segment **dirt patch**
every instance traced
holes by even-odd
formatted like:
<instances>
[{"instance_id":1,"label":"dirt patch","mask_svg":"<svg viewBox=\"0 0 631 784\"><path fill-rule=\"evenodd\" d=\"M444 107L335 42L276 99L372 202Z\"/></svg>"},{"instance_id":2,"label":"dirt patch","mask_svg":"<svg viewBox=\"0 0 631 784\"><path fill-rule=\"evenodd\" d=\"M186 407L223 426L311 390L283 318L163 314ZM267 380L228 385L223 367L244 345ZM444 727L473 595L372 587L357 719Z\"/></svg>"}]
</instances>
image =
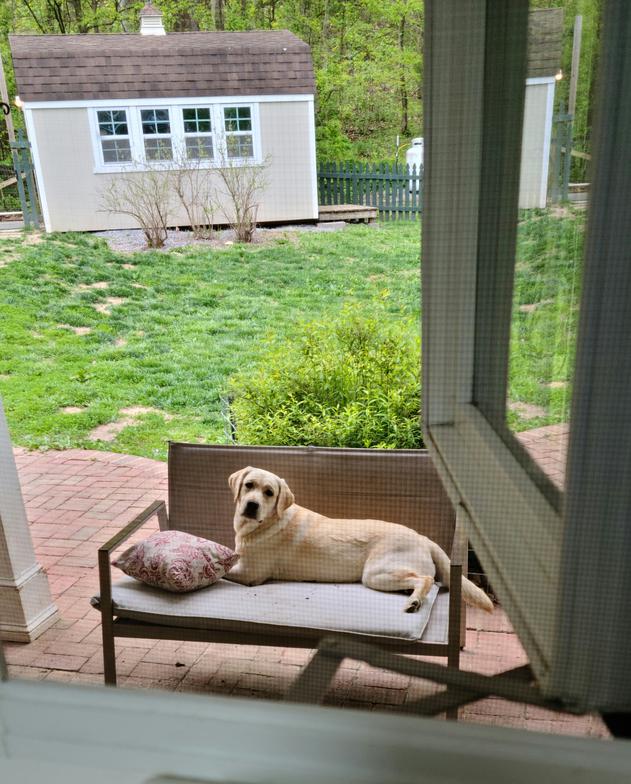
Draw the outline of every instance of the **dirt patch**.
<instances>
[{"instance_id":1,"label":"dirt patch","mask_svg":"<svg viewBox=\"0 0 631 784\"><path fill-rule=\"evenodd\" d=\"M3 268L13 261L20 259L21 255L20 250L22 247L35 245L42 242L42 234L38 232L23 233L20 228L15 230L0 230L0 240L21 240L21 243L7 251L3 250L0 260L0 268Z\"/></svg>"},{"instance_id":2,"label":"dirt patch","mask_svg":"<svg viewBox=\"0 0 631 784\"><path fill-rule=\"evenodd\" d=\"M88 440L110 442L114 440L123 429L138 424L140 416L152 413L161 415L167 422L173 419L173 415L168 414L152 407L135 406L124 408L119 411L119 419L114 422L99 426L92 430L88 436Z\"/></svg>"},{"instance_id":3,"label":"dirt patch","mask_svg":"<svg viewBox=\"0 0 631 784\"><path fill-rule=\"evenodd\" d=\"M78 284L74 291L97 290L104 290L108 288L110 284L106 281L100 281L90 284Z\"/></svg>"},{"instance_id":4,"label":"dirt patch","mask_svg":"<svg viewBox=\"0 0 631 784\"><path fill-rule=\"evenodd\" d=\"M21 240L23 246L29 246L41 243L43 239L43 236L41 232L31 232L25 233L21 228L9 229L3 229L0 230L0 239L13 240ZM0 226L2 226L2 222L0 222Z\"/></svg>"},{"instance_id":5,"label":"dirt patch","mask_svg":"<svg viewBox=\"0 0 631 784\"><path fill-rule=\"evenodd\" d=\"M148 287L142 284L136 283L131 283L131 286L135 288L140 289L148 290Z\"/></svg>"},{"instance_id":6,"label":"dirt patch","mask_svg":"<svg viewBox=\"0 0 631 784\"><path fill-rule=\"evenodd\" d=\"M88 407L76 406L67 406L60 409L62 413L69 414L78 414L84 412Z\"/></svg>"},{"instance_id":7,"label":"dirt patch","mask_svg":"<svg viewBox=\"0 0 631 784\"><path fill-rule=\"evenodd\" d=\"M93 330L89 327L75 327L70 325L64 324L58 324L57 327L63 329L67 329L73 331L77 335L81 335L79 336L90 334Z\"/></svg>"},{"instance_id":8,"label":"dirt patch","mask_svg":"<svg viewBox=\"0 0 631 784\"><path fill-rule=\"evenodd\" d=\"M117 338L115 341L114 346L118 348L119 348L123 347L127 345L127 340L124 338Z\"/></svg>"},{"instance_id":9,"label":"dirt patch","mask_svg":"<svg viewBox=\"0 0 631 784\"><path fill-rule=\"evenodd\" d=\"M567 382L565 381L552 381L545 384L543 385L546 387L552 389L558 389L567 387Z\"/></svg>"},{"instance_id":10,"label":"dirt patch","mask_svg":"<svg viewBox=\"0 0 631 784\"><path fill-rule=\"evenodd\" d=\"M125 298L117 297L108 297L104 302L91 304L93 308L94 307L96 311L105 315L111 315L112 308L120 305L127 301Z\"/></svg>"},{"instance_id":11,"label":"dirt patch","mask_svg":"<svg viewBox=\"0 0 631 784\"><path fill-rule=\"evenodd\" d=\"M546 410L540 406L523 402L512 402L508 404L510 409L515 412L523 419L528 420L546 416Z\"/></svg>"},{"instance_id":12,"label":"dirt patch","mask_svg":"<svg viewBox=\"0 0 631 784\"><path fill-rule=\"evenodd\" d=\"M536 303L528 304L524 304L519 306L519 311L525 313L531 313L535 311L539 308L546 305L555 303L553 299L548 299Z\"/></svg>"},{"instance_id":13,"label":"dirt patch","mask_svg":"<svg viewBox=\"0 0 631 784\"><path fill-rule=\"evenodd\" d=\"M7 252L3 250L2 256L0 259L0 268L6 267L10 263L18 259L21 255L16 250L12 250Z\"/></svg>"}]
</instances>

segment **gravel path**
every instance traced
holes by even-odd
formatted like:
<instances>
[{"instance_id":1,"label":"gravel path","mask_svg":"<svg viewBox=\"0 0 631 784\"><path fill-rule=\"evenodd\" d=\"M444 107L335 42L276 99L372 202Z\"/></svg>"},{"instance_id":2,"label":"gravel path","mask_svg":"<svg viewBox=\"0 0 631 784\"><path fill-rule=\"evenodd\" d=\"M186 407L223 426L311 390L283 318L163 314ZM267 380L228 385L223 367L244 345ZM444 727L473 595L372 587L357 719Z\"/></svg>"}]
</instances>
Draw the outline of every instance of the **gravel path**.
<instances>
[{"instance_id":1,"label":"gravel path","mask_svg":"<svg viewBox=\"0 0 631 784\"><path fill-rule=\"evenodd\" d=\"M174 248L195 245L205 246L216 249L226 248L235 244L234 232L230 229L223 229L213 232L212 239L196 239L191 231L185 230L170 230L164 247L159 250L167 252ZM260 227L256 229L253 244L261 244L285 237L289 234L301 232L329 232L343 229L347 224L342 221L314 224L298 224L272 228ZM96 232L95 236L104 238L112 250L119 252L127 252L132 253L147 250L146 242L143 232L139 229L122 229Z\"/></svg>"}]
</instances>

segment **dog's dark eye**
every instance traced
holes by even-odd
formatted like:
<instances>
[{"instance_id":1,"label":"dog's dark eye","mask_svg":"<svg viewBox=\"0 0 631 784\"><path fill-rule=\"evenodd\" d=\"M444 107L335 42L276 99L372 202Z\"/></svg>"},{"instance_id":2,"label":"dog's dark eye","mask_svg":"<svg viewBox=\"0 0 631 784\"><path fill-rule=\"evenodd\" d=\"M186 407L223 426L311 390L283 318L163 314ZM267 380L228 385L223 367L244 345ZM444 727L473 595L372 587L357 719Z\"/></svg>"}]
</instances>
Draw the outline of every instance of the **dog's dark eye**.
<instances>
[{"instance_id":1,"label":"dog's dark eye","mask_svg":"<svg viewBox=\"0 0 631 784\"><path fill-rule=\"evenodd\" d=\"M265 495L269 497L273 497L274 493L273 490L272 490L268 488L264 492Z\"/></svg>"},{"instance_id":2,"label":"dog's dark eye","mask_svg":"<svg viewBox=\"0 0 631 784\"><path fill-rule=\"evenodd\" d=\"M245 483L245 487L248 489L252 489L254 485L255 484L251 481L249 481Z\"/></svg>"}]
</instances>

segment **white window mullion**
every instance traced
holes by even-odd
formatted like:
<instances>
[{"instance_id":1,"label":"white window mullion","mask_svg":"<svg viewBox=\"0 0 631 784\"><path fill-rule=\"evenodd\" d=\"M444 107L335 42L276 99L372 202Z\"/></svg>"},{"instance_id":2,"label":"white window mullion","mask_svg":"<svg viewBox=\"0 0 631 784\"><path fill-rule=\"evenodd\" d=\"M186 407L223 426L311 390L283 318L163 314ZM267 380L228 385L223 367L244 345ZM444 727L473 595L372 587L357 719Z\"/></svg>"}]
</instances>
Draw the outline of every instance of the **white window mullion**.
<instances>
[{"instance_id":1,"label":"white window mullion","mask_svg":"<svg viewBox=\"0 0 631 784\"><path fill-rule=\"evenodd\" d=\"M215 158L220 164L227 159L225 132L223 117L223 105L219 104L214 104L211 108L211 114L213 125L215 132L216 147Z\"/></svg>"},{"instance_id":2,"label":"white window mullion","mask_svg":"<svg viewBox=\"0 0 631 784\"><path fill-rule=\"evenodd\" d=\"M170 108L171 132L173 151L173 161L186 160L186 153L182 108L173 106Z\"/></svg>"},{"instance_id":3,"label":"white window mullion","mask_svg":"<svg viewBox=\"0 0 631 784\"><path fill-rule=\"evenodd\" d=\"M143 166L146 162L144 148L141 122L140 121L140 108L135 108L129 110L131 136L132 156L133 161L137 165Z\"/></svg>"}]
</instances>

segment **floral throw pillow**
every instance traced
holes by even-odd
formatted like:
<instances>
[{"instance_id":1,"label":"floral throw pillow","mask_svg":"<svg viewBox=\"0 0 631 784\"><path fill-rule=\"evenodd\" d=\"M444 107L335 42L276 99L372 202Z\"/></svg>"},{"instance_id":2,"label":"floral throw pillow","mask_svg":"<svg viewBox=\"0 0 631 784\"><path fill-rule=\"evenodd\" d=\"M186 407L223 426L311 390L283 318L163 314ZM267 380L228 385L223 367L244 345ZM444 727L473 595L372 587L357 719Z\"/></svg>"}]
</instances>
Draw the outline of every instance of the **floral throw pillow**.
<instances>
[{"instance_id":1,"label":"floral throw pillow","mask_svg":"<svg viewBox=\"0 0 631 784\"><path fill-rule=\"evenodd\" d=\"M158 587L173 592L188 592L213 584L223 577L239 559L238 554L221 544L177 530L157 532L139 543L130 547L111 563L126 574L154 587Z\"/></svg>"}]
</instances>

